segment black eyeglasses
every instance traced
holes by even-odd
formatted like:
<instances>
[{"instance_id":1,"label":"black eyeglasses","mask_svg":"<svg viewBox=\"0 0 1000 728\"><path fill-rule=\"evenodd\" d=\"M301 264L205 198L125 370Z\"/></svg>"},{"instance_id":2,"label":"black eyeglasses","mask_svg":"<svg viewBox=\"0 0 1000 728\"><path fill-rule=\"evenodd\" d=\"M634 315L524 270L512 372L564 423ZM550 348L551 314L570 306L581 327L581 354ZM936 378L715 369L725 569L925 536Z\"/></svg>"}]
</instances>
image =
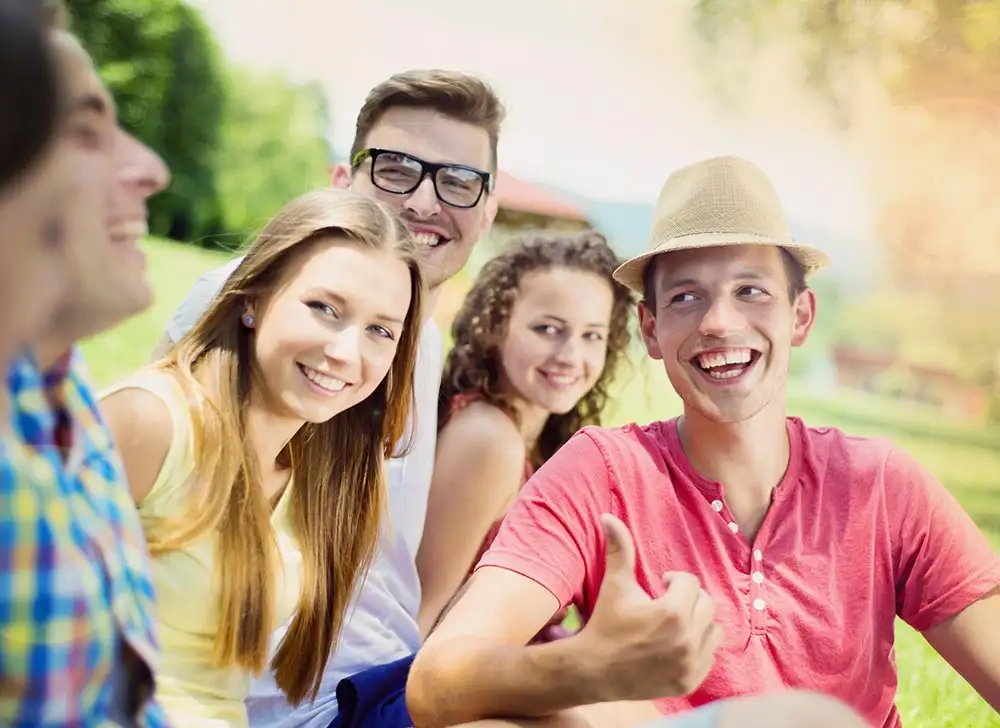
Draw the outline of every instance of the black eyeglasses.
<instances>
[{"instance_id":1,"label":"black eyeglasses","mask_svg":"<svg viewBox=\"0 0 1000 728\"><path fill-rule=\"evenodd\" d=\"M471 208L477 205L485 192L492 192L494 181L493 174L466 165L431 163L408 154L392 150L369 148L358 152L352 160L352 168L356 171L367 159L371 159L370 176L373 185L384 191L396 194L409 194L419 186L427 175L431 176L437 197L442 203L459 208Z\"/></svg>"}]
</instances>

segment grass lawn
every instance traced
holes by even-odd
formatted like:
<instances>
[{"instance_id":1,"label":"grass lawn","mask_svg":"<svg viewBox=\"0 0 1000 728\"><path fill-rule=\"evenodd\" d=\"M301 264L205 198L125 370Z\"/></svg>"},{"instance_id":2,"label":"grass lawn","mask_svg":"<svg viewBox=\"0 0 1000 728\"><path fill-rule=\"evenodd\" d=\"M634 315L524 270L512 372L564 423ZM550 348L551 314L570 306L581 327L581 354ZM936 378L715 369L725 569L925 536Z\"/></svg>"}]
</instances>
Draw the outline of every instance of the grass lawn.
<instances>
[{"instance_id":1,"label":"grass lawn","mask_svg":"<svg viewBox=\"0 0 1000 728\"><path fill-rule=\"evenodd\" d=\"M792 388L789 409L812 424L836 425L857 434L888 436L917 457L956 496L1000 551L1000 432L942 424L931 412L895 403L846 394L834 400L813 398ZM198 276L229 256L151 240L149 247L149 267L156 285L157 299L155 307L111 332L85 343L83 348L98 385L106 385L144 364L172 312ZM1000 728L1000 719L909 627L898 622L897 660L900 668L899 705L906 728ZM641 363L622 383L618 400L611 414L612 423L631 421L643 422L672 415L680 406L661 371Z\"/></svg>"}]
</instances>

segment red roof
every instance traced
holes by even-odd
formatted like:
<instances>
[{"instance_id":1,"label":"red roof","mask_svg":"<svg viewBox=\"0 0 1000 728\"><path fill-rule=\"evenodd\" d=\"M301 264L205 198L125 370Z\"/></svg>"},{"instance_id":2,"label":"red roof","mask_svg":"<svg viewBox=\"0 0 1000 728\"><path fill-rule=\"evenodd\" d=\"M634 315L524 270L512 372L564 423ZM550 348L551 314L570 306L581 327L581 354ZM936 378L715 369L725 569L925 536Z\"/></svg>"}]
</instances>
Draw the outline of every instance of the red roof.
<instances>
[{"instance_id":1,"label":"red roof","mask_svg":"<svg viewBox=\"0 0 1000 728\"><path fill-rule=\"evenodd\" d=\"M496 188L500 208L514 211L587 222L587 215L574 203L553 193L541 189L529 183L514 177L500 170L497 177Z\"/></svg>"}]
</instances>

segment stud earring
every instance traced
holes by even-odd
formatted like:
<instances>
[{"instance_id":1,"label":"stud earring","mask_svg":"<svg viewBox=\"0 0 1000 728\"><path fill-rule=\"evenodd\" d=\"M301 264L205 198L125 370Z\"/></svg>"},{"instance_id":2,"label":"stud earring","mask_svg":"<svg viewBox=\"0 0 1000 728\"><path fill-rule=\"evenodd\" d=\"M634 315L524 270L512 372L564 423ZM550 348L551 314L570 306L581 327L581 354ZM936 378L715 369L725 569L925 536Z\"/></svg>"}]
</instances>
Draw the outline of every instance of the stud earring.
<instances>
[{"instance_id":1,"label":"stud earring","mask_svg":"<svg viewBox=\"0 0 1000 728\"><path fill-rule=\"evenodd\" d=\"M255 320L253 315L248 313L244 315L243 321L247 327L252 327Z\"/></svg>"}]
</instances>

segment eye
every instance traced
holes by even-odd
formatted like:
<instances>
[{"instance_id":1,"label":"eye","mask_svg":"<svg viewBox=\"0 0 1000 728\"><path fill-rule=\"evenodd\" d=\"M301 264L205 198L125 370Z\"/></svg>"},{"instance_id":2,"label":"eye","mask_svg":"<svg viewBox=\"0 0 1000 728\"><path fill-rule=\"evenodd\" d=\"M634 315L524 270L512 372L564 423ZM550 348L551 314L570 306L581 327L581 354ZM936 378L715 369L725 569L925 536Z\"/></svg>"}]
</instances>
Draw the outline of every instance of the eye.
<instances>
[{"instance_id":1,"label":"eye","mask_svg":"<svg viewBox=\"0 0 1000 728\"><path fill-rule=\"evenodd\" d=\"M670 300L671 305L675 304L679 304L688 303L694 300L695 298L694 294L688 293L680 293L673 296Z\"/></svg>"},{"instance_id":2,"label":"eye","mask_svg":"<svg viewBox=\"0 0 1000 728\"><path fill-rule=\"evenodd\" d=\"M99 131L92 126L82 122L76 122L69 125L68 132L71 138L81 143L84 147L92 149L100 148L102 141L102 137Z\"/></svg>"},{"instance_id":3,"label":"eye","mask_svg":"<svg viewBox=\"0 0 1000 728\"><path fill-rule=\"evenodd\" d=\"M396 339L393 332L383 326L379 325L373 325L369 327L369 330L373 332L377 335L387 339L391 341Z\"/></svg>"},{"instance_id":4,"label":"eye","mask_svg":"<svg viewBox=\"0 0 1000 728\"><path fill-rule=\"evenodd\" d=\"M558 334L558 330L556 326L549 324L542 324L533 327L532 329L534 332L544 336L553 336Z\"/></svg>"},{"instance_id":5,"label":"eye","mask_svg":"<svg viewBox=\"0 0 1000 728\"><path fill-rule=\"evenodd\" d=\"M754 297L762 295L767 295L766 291L756 286L744 286L740 288L739 293L740 296L747 296Z\"/></svg>"},{"instance_id":6,"label":"eye","mask_svg":"<svg viewBox=\"0 0 1000 728\"><path fill-rule=\"evenodd\" d=\"M305 304L312 310L323 315L335 318L340 318L336 310L328 304L321 301L310 301Z\"/></svg>"},{"instance_id":7,"label":"eye","mask_svg":"<svg viewBox=\"0 0 1000 728\"><path fill-rule=\"evenodd\" d=\"M600 332L592 331L584 334L584 339L588 341L604 341L604 336Z\"/></svg>"}]
</instances>

